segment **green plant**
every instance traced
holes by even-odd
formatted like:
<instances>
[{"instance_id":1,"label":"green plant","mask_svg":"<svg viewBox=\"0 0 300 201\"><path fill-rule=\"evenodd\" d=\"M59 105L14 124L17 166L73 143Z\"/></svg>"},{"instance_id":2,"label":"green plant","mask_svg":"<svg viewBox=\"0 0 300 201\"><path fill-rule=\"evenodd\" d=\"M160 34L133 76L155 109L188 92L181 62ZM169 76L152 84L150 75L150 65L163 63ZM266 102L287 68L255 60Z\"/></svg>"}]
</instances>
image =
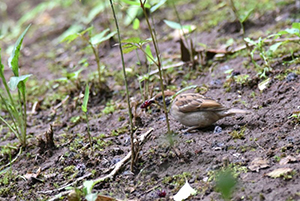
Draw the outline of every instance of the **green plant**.
<instances>
[{"instance_id":1,"label":"green plant","mask_svg":"<svg viewBox=\"0 0 300 201\"><path fill-rule=\"evenodd\" d=\"M222 196L225 200L230 200L231 197L234 189L237 183L237 179L234 175L233 170L232 171L229 167L228 169L222 170L216 173L215 182L216 180L216 191L220 192Z\"/></svg>"},{"instance_id":2,"label":"green plant","mask_svg":"<svg viewBox=\"0 0 300 201\"><path fill-rule=\"evenodd\" d=\"M136 157L136 149L134 145L134 132L133 121L133 117L130 104L129 91L128 87L127 76L125 67L125 63L124 58L122 44L119 27L118 22L112 0L110 0L110 3L113 14L115 20L115 24L116 26L118 39L120 43L119 48L121 55L122 64L122 68L124 79L125 86L126 90L126 97L128 110L130 126L130 132L131 150L131 164L130 166L132 172L133 170L134 164Z\"/></svg>"},{"instance_id":3,"label":"green plant","mask_svg":"<svg viewBox=\"0 0 300 201\"><path fill-rule=\"evenodd\" d=\"M246 128L244 125L240 130L240 131L235 130L230 133L230 134L233 138L234 139L244 139L245 138L244 135Z\"/></svg>"},{"instance_id":4,"label":"green plant","mask_svg":"<svg viewBox=\"0 0 300 201\"><path fill-rule=\"evenodd\" d=\"M256 41L254 41L249 38L245 38L244 40L248 43L254 46L254 47L250 54L251 56L252 62L255 66L258 71L259 77L261 78L265 78L267 77L266 73L270 72L272 69L269 62L270 58L270 53L271 49L270 48L268 52L265 48L265 40L269 37L262 39L261 37ZM259 55L264 62L264 66L262 66L262 67L258 65L254 58L254 54L257 50L259 53ZM271 37L273 36L268 36Z\"/></svg>"},{"instance_id":5,"label":"green plant","mask_svg":"<svg viewBox=\"0 0 300 201\"><path fill-rule=\"evenodd\" d=\"M250 45L254 47L250 54L251 56L252 62L255 66L258 72L258 75L262 78L266 78L267 76L266 74L272 70L270 62L272 57L274 57L274 53L278 48L284 44L286 44L292 42L299 43L300 31L300 23L293 23L291 28L286 29L278 32L279 33L273 34L272 34L264 38L260 38L256 41L253 40L249 38L244 38L244 41L248 43ZM256 51L259 52L259 55L264 62L264 66L259 66L254 59L254 54ZM279 40L278 38L283 35L294 36L299 37L297 38L291 38L281 39ZM267 43L273 43L275 44L270 45L267 49ZM275 43L273 41L274 39Z\"/></svg>"},{"instance_id":6,"label":"green plant","mask_svg":"<svg viewBox=\"0 0 300 201\"><path fill-rule=\"evenodd\" d=\"M89 87L87 83L86 86L85 91L84 98L82 106L82 111L85 113L87 126L87 131L90 144L90 146L92 150L93 153L93 149L92 138L90 133L89 122L88 115L87 106L89 98Z\"/></svg>"},{"instance_id":7,"label":"green plant","mask_svg":"<svg viewBox=\"0 0 300 201\"><path fill-rule=\"evenodd\" d=\"M92 50L96 60L97 66L98 75L98 79L100 86L100 88L105 89L107 89L107 86L105 82L104 75L104 68L101 67L99 53L98 54L99 45L103 42L109 39L115 35L116 33L115 31L109 33L110 29L106 29L101 32L97 34L92 34L93 26L92 26L78 33L76 29L75 28L75 33L70 34L64 38L61 42L67 41L69 43L73 41L79 37L89 45L89 46Z\"/></svg>"},{"instance_id":8,"label":"green plant","mask_svg":"<svg viewBox=\"0 0 300 201\"><path fill-rule=\"evenodd\" d=\"M243 38L245 39L245 29L244 24L245 22L250 16L254 10L254 7L246 11L245 13L241 14L240 13L237 9L233 0L229 0L229 5L233 12L237 20L239 21L241 28ZM248 44L245 40L243 40L249 52L249 54L251 50Z\"/></svg>"},{"instance_id":9,"label":"green plant","mask_svg":"<svg viewBox=\"0 0 300 201\"><path fill-rule=\"evenodd\" d=\"M124 53L127 53L137 49L140 49L146 56L146 58L150 60L158 69L160 85L160 88L162 92L163 101L164 109L166 117L166 121L168 130L168 133L170 133L170 129L169 120L168 116L167 109L165 102L164 88L162 74L162 69L161 71L162 66L161 61L160 54L157 41L156 38L155 32L152 27L150 23L146 9L146 3L141 0L140 1L140 5L144 13L145 18L148 26L149 32L150 30L151 39L149 39L143 40L137 37L132 38L125 40L122 41L122 46L124 49ZM146 47L144 50L143 45L149 42L152 42L155 50L156 56L156 58L154 58L149 48Z\"/></svg>"},{"instance_id":10,"label":"green plant","mask_svg":"<svg viewBox=\"0 0 300 201\"><path fill-rule=\"evenodd\" d=\"M27 124L26 89L25 84L27 80L32 74L24 75L19 75L19 66L18 64L20 51L23 40L30 26L30 24L25 30L19 37L15 45L11 55L8 61L9 67L11 68L14 75L15 76L11 77L9 82L7 82L4 76L4 67L1 60L1 51L0 54L0 76L4 85L6 93L8 97L5 97L1 92L0 97L1 102L9 114L12 124L11 124L6 120L0 116L0 121L7 125L12 132L16 135L20 142L22 147L26 147L27 143L27 136L26 134ZM18 91L18 101L14 100L12 94L10 90L15 90L16 88Z\"/></svg>"},{"instance_id":11,"label":"green plant","mask_svg":"<svg viewBox=\"0 0 300 201\"><path fill-rule=\"evenodd\" d=\"M297 111L295 112L290 116L287 118L292 119L292 122L297 125L299 125L300 123L300 111Z\"/></svg>"}]
</instances>

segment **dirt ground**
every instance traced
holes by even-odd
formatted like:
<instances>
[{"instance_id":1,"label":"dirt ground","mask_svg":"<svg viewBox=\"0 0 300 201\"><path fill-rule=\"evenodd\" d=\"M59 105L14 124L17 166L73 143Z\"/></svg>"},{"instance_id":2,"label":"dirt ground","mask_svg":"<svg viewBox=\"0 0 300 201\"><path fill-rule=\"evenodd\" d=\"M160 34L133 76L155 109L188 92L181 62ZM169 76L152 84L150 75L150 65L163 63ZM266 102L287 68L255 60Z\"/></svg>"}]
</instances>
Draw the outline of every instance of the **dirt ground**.
<instances>
[{"instance_id":1,"label":"dirt ground","mask_svg":"<svg viewBox=\"0 0 300 201\"><path fill-rule=\"evenodd\" d=\"M141 148L134 172L130 172L130 163L126 163L112 179L95 185L93 191L105 195L122 200L171 200L186 181L198 192L188 200L222 200L221 194L215 190L214 173L226 167L231 167L237 176L237 184L232 194L232 200L300 200L300 134L300 122L290 116L300 110L300 68L297 62L287 63L293 59L291 53L279 55L272 63L272 71L266 75L271 80L264 91L259 90L258 84L265 79L259 78L247 54L227 55L220 60L215 57L204 65L198 65L194 68L184 64L167 71L165 82L169 89L177 90L190 85L198 85L206 96L213 98L226 106L250 110L252 113L244 116L238 115L220 120L210 127L183 134L185 127L170 117L171 130L177 133L170 137L167 133L165 115L156 105L146 111L139 108L142 101L137 76L130 76L129 83L131 100L137 109L133 110L137 127L136 138L153 128L150 137ZM79 187L83 181L98 178L109 174L112 166L124 158L130 150L129 121L122 77L118 73L121 69L121 60L118 48L113 40L100 46L101 62L106 65L108 70L107 81L110 91L103 93L97 89L97 84L90 84L91 88L89 107L89 124L95 150L92 154L87 135L87 125L81 110L82 94L84 94L85 82L91 72L96 72L96 63L92 53L87 50L83 42L78 40L70 44L54 43L55 39L59 36L73 23L68 13L78 9L77 15L82 14L80 3L76 2L73 8L66 9L57 7L45 11L32 21L32 29L25 37L20 59L21 74L34 74L28 84L28 124L29 146L18 155L19 149L12 150L11 157L18 159L0 175L0 200L47 200L66 191L65 186ZM247 36L265 37L275 30L283 30L299 20L297 3L292 1L264 13L254 14L245 25ZM209 48L219 49L230 38L240 42L242 37L236 24L227 16L224 20L209 29L200 32L196 31L189 37L197 44L204 43ZM159 45L165 65L180 63L180 44L169 37L170 29L161 21L174 11L170 8L165 8L153 13L156 31L159 37ZM23 9L28 10L39 4L34 0L21 4L17 1L5 1L7 8L7 16L2 20L16 22L24 13ZM87 58L89 65L82 73L80 79L64 83L53 81L64 76L64 72L75 72L74 68L82 58ZM232 83L227 88L223 85L229 80L224 72L230 69L237 75L248 74L251 81L244 84ZM19 142L4 125L0 130L1 138L0 145L2 150L6 145ZM107 20L111 15L109 7L104 14L94 19L95 29L102 30L107 22L111 23L110 28L114 29L113 19ZM137 66L136 52L125 55L125 64L141 74L145 72L145 66ZM5 74L11 76L6 64L8 56L5 51L16 39L9 41L1 40L2 62L6 66ZM46 133L50 128L52 124L55 147L47 147L42 143ZM208 10L205 14L194 13L193 17L185 22L197 25L204 15L213 15L213 11ZM271 177L267 174L280 168L290 168L289 172L277 178ZM142 17L140 31L142 37L149 37L145 21ZM1 153L0 167L10 163L10 155ZM195 6L197 1L179 7L179 12L183 13ZM154 94L158 92L159 85L156 77L150 85ZM26 179L23 177L40 170L39 177ZM114 106L111 112L103 113L108 101ZM256 60L259 65L264 65L259 55ZM39 103L35 112L31 112L35 102ZM299 50L298 45L293 51L296 56ZM67 200L66 194L59 199ZM6 113L1 111L1 115L7 117ZM243 44L233 44L234 48Z\"/></svg>"}]
</instances>

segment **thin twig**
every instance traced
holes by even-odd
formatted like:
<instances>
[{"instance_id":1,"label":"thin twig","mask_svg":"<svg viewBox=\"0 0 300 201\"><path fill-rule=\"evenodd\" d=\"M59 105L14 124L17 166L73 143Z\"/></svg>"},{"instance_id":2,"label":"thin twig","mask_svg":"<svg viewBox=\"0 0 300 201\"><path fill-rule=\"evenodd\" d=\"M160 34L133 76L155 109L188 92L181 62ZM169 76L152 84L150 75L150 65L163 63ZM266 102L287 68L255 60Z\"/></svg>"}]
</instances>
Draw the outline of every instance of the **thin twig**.
<instances>
[{"instance_id":1,"label":"thin twig","mask_svg":"<svg viewBox=\"0 0 300 201\"><path fill-rule=\"evenodd\" d=\"M123 166L130 159L131 155L131 150L123 159L116 164L114 165L114 169L107 175L102 177L96 178L98 179L93 180L94 185L100 182L106 181L107 179L112 178L114 177ZM84 179L82 178L83 177L79 178L75 181L70 184L64 185L64 186L54 190L50 191L41 191L38 193L46 194L50 194L54 192L60 191L66 188L67 187L75 185L77 181ZM141 135L137 143L140 145L144 144L145 142L148 138L151 133L154 129L152 128L151 127L148 131ZM52 201L62 196L69 194L72 191L70 190L59 193L60 194L56 195L50 199L48 200L51 201ZM83 188L82 184L81 186L77 187L80 189ZM85 178L88 176L82 176Z\"/></svg>"}]
</instances>

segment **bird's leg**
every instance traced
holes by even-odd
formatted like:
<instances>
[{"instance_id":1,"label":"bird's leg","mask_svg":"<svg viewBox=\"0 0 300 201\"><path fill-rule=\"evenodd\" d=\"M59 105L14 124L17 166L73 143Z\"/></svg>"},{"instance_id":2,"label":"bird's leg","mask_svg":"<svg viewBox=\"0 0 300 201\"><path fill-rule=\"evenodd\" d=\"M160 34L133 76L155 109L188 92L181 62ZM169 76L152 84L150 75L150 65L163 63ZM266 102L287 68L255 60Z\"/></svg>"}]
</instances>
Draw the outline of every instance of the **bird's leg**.
<instances>
[{"instance_id":1,"label":"bird's leg","mask_svg":"<svg viewBox=\"0 0 300 201\"><path fill-rule=\"evenodd\" d=\"M182 133L187 133L200 127L198 126L192 126L194 127L189 127L189 128L182 131ZM194 132L196 132L195 130Z\"/></svg>"}]
</instances>

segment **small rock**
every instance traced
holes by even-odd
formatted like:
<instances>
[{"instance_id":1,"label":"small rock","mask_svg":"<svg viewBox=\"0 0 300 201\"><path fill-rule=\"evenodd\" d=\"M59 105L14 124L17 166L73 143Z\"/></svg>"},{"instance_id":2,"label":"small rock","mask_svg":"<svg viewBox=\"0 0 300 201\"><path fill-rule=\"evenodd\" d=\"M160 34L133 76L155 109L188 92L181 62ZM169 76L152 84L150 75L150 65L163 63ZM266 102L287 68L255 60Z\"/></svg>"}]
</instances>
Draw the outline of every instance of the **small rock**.
<instances>
[{"instance_id":1,"label":"small rock","mask_svg":"<svg viewBox=\"0 0 300 201\"><path fill-rule=\"evenodd\" d=\"M212 80L210 83L211 86L222 86L222 81L219 79L215 79L217 80Z\"/></svg>"},{"instance_id":2,"label":"small rock","mask_svg":"<svg viewBox=\"0 0 300 201\"><path fill-rule=\"evenodd\" d=\"M80 177L84 175L86 168L85 164L81 163L80 163L76 165L76 169L79 171L77 176Z\"/></svg>"},{"instance_id":3,"label":"small rock","mask_svg":"<svg viewBox=\"0 0 300 201\"><path fill-rule=\"evenodd\" d=\"M119 162L120 161L122 160L119 158L115 158L112 160L112 164L115 164Z\"/></svg>"},{"instance_id":4,"label":"small rock","mask_svg":"<svg viewBox=\"0 0 300 201\"><path fill-rule=\"evenodd\" d=\"M231 75L232 76L236 76L242 74L238 71L233 71Z\"/></svg>"},{"instance_id":5,"label":"small rock","mask_svg":"<svg viewBox=\"0 0 300 201\"><path fill-rule=\"evenodd\" d=\"M222 128L219 126L215 126L213 133L216 134L221 133L222 132Z\"/></svg>"},{"instance_id":6,"label":"small rock","mask_svg":"<svg viewBox=\"0 0 300 201\"><path fill-rule=\"evenodd\" d=\"M288 144L289 143L294 144L295 142L295 141L294 137L287 137Z\"/></svg>"},{"instance_id":7,"label":"small rock","mask_svg":"<svg viewBox=\"0 0 300 201\"><path fill-rule=\"evenodd\" d=\"M297 76L298 78L297 74L296 74L292 72L288 74L285 80L288 82L290 82L296 80Z\"/></svg>"}]
</instances>

